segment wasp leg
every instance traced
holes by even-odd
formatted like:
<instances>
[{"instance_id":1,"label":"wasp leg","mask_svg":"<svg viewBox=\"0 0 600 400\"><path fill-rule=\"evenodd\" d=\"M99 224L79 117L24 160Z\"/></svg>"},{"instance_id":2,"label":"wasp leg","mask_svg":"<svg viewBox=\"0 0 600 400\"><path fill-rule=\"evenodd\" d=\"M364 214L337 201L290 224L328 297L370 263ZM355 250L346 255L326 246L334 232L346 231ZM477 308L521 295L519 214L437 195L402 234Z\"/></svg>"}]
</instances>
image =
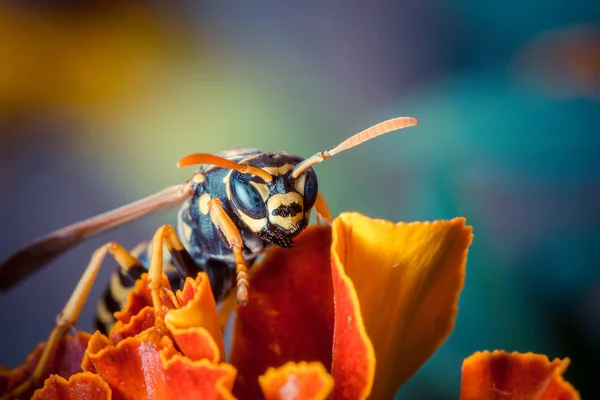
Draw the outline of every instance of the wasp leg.
<instances>
[{"instance_id":1,"label":"wasp leg","mask_svg":"<svg viewBox=\"0 0 600 400\"><path fill-rule=\"evenodd\" d=\"M321 225L331 225L333 219L329 210L327 203L325 199L320 191L318 191L314 207L316 211L317 217L317 222Z\"/></svg>"},{"instance_id":2,"label":"wasp leg","mask_svg":"<svg viewBox=\"0 0 600 400\"><path fill-rule=\"evenodd\" d=\"M164 318L164 311L162 305L161 297L164 292L163 282L162 278L163 274L163 244L166 246L176 264L182 268L191 267L191 257L184 247L173 227L169 225L162 225L155 233L152 240L152 251L150 259L150 264L148 272L149 284L155 315L155 330L159 333L165 331ZM194 274L188 274L185 276L194 276L199 271L196 269ZM189 257L189 260L185 257Z\"/></svg>"},{"instance_id":3,"label":"wasp leg","mask_svg":"<svg viewBox=\"0 0 600 400\"><path fill-rule=\"evenodd\" d=\"M32 387L38 387L44 377L43 375L51 356L59 342L69 329L75 325L81 313L102 263L107 254L111 254L115 259L121 268L126 269L137 266L140 262L120 245L114 242L110 242L97 249L93 254L90 261L78 283L62 311L57 317L55 325L49 337L43 352L35 369L28 380L13 390L8 398L19 398Z\"/></svg>"},{"instance_id":4,"label":"wasp leg","mask_svg":"<svg viewBox=\"0 0 600 400\"><path fill-rule=\"evenodd\" d=\"M240 305L245 305L248 300L249 281L247 264L243 256L243 249L244 243L241 234L239 230L223 208L220 199L214 198L209 201L208 205L209 213L213 222L218 226L226 238L232 249L235 258L236 268L236 272L237 300Z\"/></svg>"}]
</instances>

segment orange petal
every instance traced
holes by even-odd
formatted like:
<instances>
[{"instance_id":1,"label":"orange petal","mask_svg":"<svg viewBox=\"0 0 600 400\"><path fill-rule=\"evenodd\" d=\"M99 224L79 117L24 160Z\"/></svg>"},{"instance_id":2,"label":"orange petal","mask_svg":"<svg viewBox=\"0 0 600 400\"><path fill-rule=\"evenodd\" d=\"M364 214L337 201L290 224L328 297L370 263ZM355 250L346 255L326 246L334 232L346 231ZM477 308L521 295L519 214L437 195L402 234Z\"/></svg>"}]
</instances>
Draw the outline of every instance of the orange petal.
<instances>
[{"instance_id":1,"label":"orange petal","mask_svg":"<svg viewBox=\"0 0 600 400\"><path fill-rule=\"evenodd\" d=\"M111 345L110 340L104 335L97 330L91 337L88 343L83 360L81 364L82 371L88 371L93 373L97 372L94 367L92 362L90 359L90 355L97 354L103 349Z\"/></svg>"},{"instance_id":2,"label":"orange petal","mask_svg":"<svg viewBox=\"0 0 600 400\"><path fill-rule=\"evenodd\" d=\"M563 360L557 359L550 361L547 356L530 353L509 353L502 351L486 352L476 352L463 362L462 372L461 400L479 399L502 400L518 399L527 400L563 400L580 399L579 393L567 382L562 378L562 374L566 369L569 363L568 359Z\"/></svg>"},{"instance_id":3,"label":"orange petal","mask_svg":"<svg viewBox=\"0 0 600 400\"><path fill-rule=\"evenodd\" d=\"M150 395L157 392L157 388L164 386L164 379L159 350L153 345L133 337L129 337L120 342L115 346L110 346L103 348L97 352L88 351L88 357L95 370L109 385L115 398L131 399L136 398L155 398Z\"/></svg>"},{"instance_id":4,"label":"orange petal","mask_svg":"<svg viewBox=\"0 0 600 400\"><path fill-rule=\"evenodd\" d=\"M452 331L457 310L457 300L463 285L467 249L472 240L471 227L466 227L464 218L428 223L397 223L371 219L356 213L344 213L334 220L332 252L336 313L332 374L336 383L332 398L344 398L348 395L359 393L367 396L373 375L374 359L370 350L369 337L373 346L377 363L371 394L371 398L392 398L397 390L432 354ZM356 312L360 304L360 313Z\"/></svg>"},{"instance_id":5,"label":"orange petal","mask_svg":"<svg viewBox=\"0 0 600 400\"><path fill-rule=\"evenodd\" d=\"M182 329L175 329L167 323L167 326L172 333L176 343L181 352L191 360L196 360L207 359L214 363L219 362L220 354L224 354L218 347L210 333L201 327Z\"/></svg>"},{"instance_id":6,"label":"orange petal","mask_svg":"<svg viewBox=\"0 0 600 400\"><path fill-rule=\"evenodd\" d=\"M129 292L126 304L122 310L115 313L114 315L117 320L125 324L128 323L131 318L139 313L144 308L148 306L152 306L152 300L148 284L148 277L145 272L135 283L134 289ZM166 275L163 273L163 287L168 290L164 290L162 295L161 300L166 308L165 312L169 309L176 308L177 300L171 289L169 281Z\"/></svg>"},{"instance_id":7,"label":"orange petal","mask_svg":"<svg viewBox=\"0 0 600 400\"><path fill-rule=\"evenodd\" d=\"M183 353L193 359L208 358L216 362L225 354L223 337L215 302L210 286L208 276L204 273L199 273L195 280L187 278L182 290L176 293L181 308L169 310L165 316L165 322Z\"/></svg>"},{"instance_id":8,"label":"orange petal","mask_svg":"<svg viewBox=\"0 0 600 400\"><path fill-rule=\"evenodd\" d=\"M62 338L55 349L50 358L43 376L44 379L52 374L57 374L66 378L81 371L81 364L90 336L90 335L84 332L77 332L77 336L68 335ZM36 367L47 342L38 345L31 354L27 356L26 363L12 370L4 368L0 369L0 395L10 392L19 385L29 379ZM31 388L34 390L38 388Z\"/></svg>"},{"instance_id":9,"label":"orange petal","mask_svg":"<svg viewBox=\"0 0 600 400\"><path fill-rule=\"evenodd\" d=\"M97 373L101 377L108 383L115 399L144 399L209 398L230 399L236 372L232 366L225 364L214 364L209 360L194 361L176 352L168 336L163 336L158 346L137 337L129 337L120 342L115 346L102 347L104 343L101 339L93 340L99 346L95 347L98 352L88 351L89 362Z\"/></svg>"},{"instance_id":10,"label":"orange petal","mask_svg":"<svg viewBox=\"0 0 600 400\"><path fill-rule=\"evenodd\" d=\"M131 318L139 313L144 308L152 305L150 294L147 288L147 274L143 274L141 279L140 279L135 282L134 289L128 293L127 301L125 307L121 310L114 313L115 318L117 319L117 323L120 322L124 324L128 323Z\"/></svg>"},{"instance_id":11,"label":"orange petal","mask_svg":"<svg viewBox=\"0 0 600 400\"><path fill-rule=\"evenodd\" d=\"M318 362L308 363L305 362L297 363L290 362L279 368L269 368L265 374L259 377L259 383L267 400L283 400L287 399L310 400L315 400L326 399L333 387L334 383L332 378L327 372L324 366Z\"/></svg>"},{"instance_id":12,"label":"orange petal","mask_svg":"<svg viewBox=\"0 0 600 400\"><path fill-rule=\"evenodd\" d=\"M150 328L154 327L155 317L153 306L144 306L137 314L130 317L126 323L119 321L111 328L109 335L111 342L116 344L128 337L133 337L138 335Z\"/></svg>"},{"instance_id":13,"label":"orange petal","mask_svg":"<svg viewBox=\"0 0 600 400\"><path fill-rule=\"evenodd\" d=\"M313 226L298 236L295 246L291 249L274 248L269 251L265 259L251 270L251 287L248 305L239 308L235 327L231 359L231 363L238 368L238 375L233 393L242 398L261 398L262 392L258 383L258 376L266 371L269 367L282 365L289 361L300 361L305 360L318 361L327 366L331 365L331 354L333 331L333 299L330 264L330 228Z\"/></svg>"},{"instance_id":14,"label":"orange petal","mask_svg":"<svg viewBox=\"0 0 600 400\"><path fill-rule=\"evenodd\" d=\"M207 360L191 361L186 357L179 355L174 355L172 358L164 363L166 386L166 394L165 398L172 399L235 399L231 393L232 388L235 380L236 372L235 368L228 364L214 364Z\"/></svg>"},{"instance_id":15,"label":"orange petal","mask_svg":"<svg viewBox=\"0 0 600 400\"><path fill-rule=\"evenodd\" d=\"M89 372L83 372L71 376L68 381L59 375L51 375L45 382L43 388L36 390L31 400L79 400L83 399L90 400L111 400L111 391L107 383L98 376Z\"/></svg>"}]
</instances>

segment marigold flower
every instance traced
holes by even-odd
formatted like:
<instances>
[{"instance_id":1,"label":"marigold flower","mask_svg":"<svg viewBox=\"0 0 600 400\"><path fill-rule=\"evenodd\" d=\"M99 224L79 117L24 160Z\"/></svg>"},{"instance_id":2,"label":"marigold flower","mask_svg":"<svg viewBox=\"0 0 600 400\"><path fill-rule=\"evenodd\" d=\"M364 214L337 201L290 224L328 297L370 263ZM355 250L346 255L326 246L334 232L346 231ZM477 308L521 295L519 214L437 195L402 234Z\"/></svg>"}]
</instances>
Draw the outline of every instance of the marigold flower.
<instances>
[{"instance_id":1,"label":"marigold flower","mask_svg":"<svg viewBox=\"0 0 600 400\"><path fill-rule=\"evenodd\" d=\"M463 285L467 251L472 239L471 229L462 218L436 222L397 223L370 219L357 213L344 213L334 220L332 226L312 226L299 236L293 249L272 248L252 270L249 305L237 309L233 332L225 344L220 322L227 319L227 301L219 317L206 274L187 279L183 289L173 293L165 277L159 310L154 307L146 276L137 282L125 308L116 314L118 321L106 337L98 332L87 338L85 355L79 352L81 372L71 370L63 374L50 369L43 387L35 391L34 398L157 399L179 398L252 399L339 399L392 399L397 390L439 347L452 330L457 312L457 300ZM492 398L547 399L553 398L576 399L579 394L560 377L569 361L550 360L542 356L488 352L472 355L464 363L461 399ZM26 369L35 362L31 355L26 365L11 371L2 371L2 392L7 393L26 378ZM225 349L231 349L226 363Z\"/></svg>"}]
</instances>

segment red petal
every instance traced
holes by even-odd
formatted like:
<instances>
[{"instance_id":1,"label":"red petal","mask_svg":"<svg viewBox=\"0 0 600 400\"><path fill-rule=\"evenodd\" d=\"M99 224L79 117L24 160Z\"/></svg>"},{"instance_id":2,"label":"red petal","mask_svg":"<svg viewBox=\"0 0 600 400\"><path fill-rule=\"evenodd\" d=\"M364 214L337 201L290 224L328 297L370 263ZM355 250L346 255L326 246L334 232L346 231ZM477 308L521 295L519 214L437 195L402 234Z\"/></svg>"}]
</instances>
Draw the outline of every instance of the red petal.
<instances>
[{"instance_id":1,"label":"red petal","mask_svg":"<svg viewBox=\"0 0 600 400\"><path fill-rule=\"evenodd\" d=\"M462 373L461 400L489 399L508 400L512 399L535 400L574 400L580 398L578 392L568 383L563 380L562 375L569 363L568 359L563 360L557 359L550 361L546 356L529 353L525 354L500 351L488 352L477 352L465 360L463 364Z\"/></svg>"},{"instance_id":2,"label":"red petal","mask_svg":"<svg viewBox=\"0 0 600 400\"><path fill-rule=\"evenodd\" d=\"M267 400L283 400L287 399L308 400L315 400L326 399L335 384L323 365L317 362L313 363L302 362L297 364L290 362L277 369L273 368L269 368L265 375L259 377L260 385Z\"/></svg>"},{"instance_id":3,"label":"red petal","mask_svg":"<svg viewBox=\"0 0 600 400\"><path fill-rule=\"evenodd\" d=\"M364 399L371 391L375 366L375 353L365 329L360 311L360 304L351 280L346 274L342 264L331 260L332 267L333 284L335 295L335 313L336 317L333 343L334 353L332 369L332 373L337 382L332 398L341 399Z\"/></svg>"},{"instance_id":4,"label":"red petal","mask_svg":"<svg viewBox=\"0 0 600 400\"><path fill-rule=\"evenodd\" d=\"M67 378L76 373L81 371L81 365L84 353L91 335L84 332L77 332L77 336L67 335L59 341L58 345L50 357L46 368L42 377L44 379L53 373L61 376ZM27 358L26 363L17 368L12 370L6 369L0 369L0 395L10 392L19 385L29 379L37 365L44 349L46 342L38 345L34 351ZM33 391L38 388L32 388Z\"/></svg>"},{"instance_id":5,"label":"red petal","mask_svg":"<svg viewBox=\"0 0 600 400\"><path fill-rule=\"evenodd\" d=\"M265 260L251 270L251 283L249 302L247 306L238 308L231 359L231 363L239 369L234 392L237 396L245 398L258 398L262 396L257 377L270 367L282 365L289 361L300 361L305 360L318 361L327 366L331 365L331 355L333 331L333 294L329 261L330 257L331 231L329 227L309 227L309 228L297 238L295 246L291 249L275 248L269 251Z\"/></svg>"},{"instance_id":6,"label":"red petal","mask_svg":"<svg viewBox=\"0 0 600 400\"><path fill-rule=\"evenodd\" d=\"M68 381L59 375L51 375L45 382L43 388L36 390L31 400L111 400L111 391L107 383L98 376L89 372L83 372L71 376Z\"/></svg>"}]
</instances>

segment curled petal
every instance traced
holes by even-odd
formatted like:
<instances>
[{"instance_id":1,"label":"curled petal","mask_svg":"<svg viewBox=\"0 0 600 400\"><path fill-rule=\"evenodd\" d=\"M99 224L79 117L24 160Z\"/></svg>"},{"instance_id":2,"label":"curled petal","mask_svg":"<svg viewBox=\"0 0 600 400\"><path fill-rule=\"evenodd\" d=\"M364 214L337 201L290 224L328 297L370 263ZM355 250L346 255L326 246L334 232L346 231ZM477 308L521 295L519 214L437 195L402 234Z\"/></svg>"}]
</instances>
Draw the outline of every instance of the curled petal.
<instances>
[{"instance_id":1,"label":"curled petal","mask_svg":"<svg viewBox=\"0 0 600 400\"><path fill-rule=\"evenodd\" d=\"M174 355L172 358L164 363L164 367L166 390L167 396L164 398L173 399L235 399L231 393L231 390L235 381L236 371L234 367L228 364L214 364L208 360L191 361L186 357L179 355Z\"/></svg>"},{"instance_id":2,"label":"curled petal","mask_svg":"<svg viewBox=\"0 0 600 400\"><path fill-rule=\"evenodd\" d=\"M486 352L476 352L464 361L462 371L461 400L480 399L497 399L508 400L512 399L535 400L571 400L580 399L579 393L567 382L561 377L569 363L568 359L556 359L549 361L548 357L531 353L509 353L502 351Z\"/></svg>"},{"instance_id":3,"label":"curled petal","mask_svg":"<svg viewBox=\"0 0 600 400\"><path fill-rule=\"evenodd\" d=\"M176 309L169 310L165 316L165 322L183 353L193 359L208 358L216 362L225 354L223 337L214 298L210 286L208 276L204 273L199 273L195 280L187 277L183 289L176 294L180 307Z\"/></svg>"},{"instance_id":4,"label":"curled petal","mask_svg":"<svg viewBox=\"0 0 600 400\"><path fill-rule=\"evenodd\" d=\"M127 324L131 318L139 313L144 308L148 306L152 306L152 300L150 290L148 284L148 274L142 274L141 278L137 280L133 289L129 292L126 304L122 310L115 313L114 315L117 320L116 328L120 323ZM167 276L163 274L163 286L166 290L163 291L161 298L166 311L177 307L177 300L171 289L169 281Z\"/></svg>"},{"instance_id":5,"label":"curled petal","mask_svg":"<svg viewBox=\"0 0 600 400\"><path fill-rule=\"evenodd\" d=\"M284 400L288 399L309 400L317 400L326 399L333 387L334 383L332 378L323 365L317 362L309 363L303 362L298 364L290 362L278 368L269 368L265 374L259 377L259 383L267 400Z\"/></svg>"},{"instance_id":6,"label":"curled petal","mask_svg":"<svg viewBox=\"0 0 600 400\"><path fill-rule=\"evenodd\" d=\"M79 400L83 399L90 400L111 400L111 391L107 383L98 376L90 372L83 372L71 376L68 381L59 375L52 375L46 379L43 388L36 390L31 400Z\"/></svg>"},{"instance_id":7,"label":"curled petal","mask_svg":"<svg viewBox=\"0 0 600 400\"><path fill-rule=\"evenodd\" d=\"M128 337L134 337L153 327L155 322L155 316L153 306L144 306L137 314L130 317L126 323L119 321L113 326L109 333L109 336L112 343L117 343Z\"/></svg>"},{"instance_id":8,"label":"curled petal","mask_svg":"<svg viewBox=\"0 0 600 400\"><path fill-rule=\"evenodd\" d=\"M371 394L371 398L392 398L398 387L408 379L433 353L451 332L457 311L457 302L464 280L467 249L472 240L471 227L466 227L464 218L428 223L397 223L371 219L356 213L344 213L334 220L332 252L336 312L332 374L336 383L332 398L345 398L354 393L367 394L372 379L375 357L378 363ZM370 350L369 337L374 349L374 357ZM348 303L338 299L349 299Z\"/></svg>"},{"instance_id":9,"label":"curled petal","mask_svg":"<svg viewBox=\"0 0 600 400\"><path fill-rule=\"evenodd\" d=\"M167 321L167 326L172 333L176 343L181 352L191 360L196 360L207 359L214 363L219 362L220 354L223 354L208 331L200 327L181 329L174 329Z\"/></svg>"},{"instance_id":10,"label":"curled petal","mask_svg":"<svg viewBox=\"0 0 600 400\"><path fill-rule=\"evenodd\" d=\"M104 335L98 331L97 331L91 336L81 364L82 371L88 371L93 373L97 373L93 364L90 359L90 355L94 355L98 353L105 348L111 345L111 341Z\"/></svg>"},{"instance_id":11,"label":"curled petal","mask_svg":"<svg viewBox=\"0 0 600 400\"><path fill-rule=\"evenodd\" d=\"M331 366L331 355L333 331L333 295L331 279L330 258L331 231L329 227L311 226L299 235L292 249L272 248L261 263L254 266L251 272L251 286L248 305L239 308L234 333L231 361L239 370L234 392L239 398L261 398L262 392L258 383L258 377L270 367L282 365L289 361L299 361L306 360L317 361L326 366Z\"/></svg>"},{"instance_id":12,"label":"curled petal","mask_svg":"<svg viewBox=\"0 0 600 400\"><path fill-rule=\"evenodd\" d=\"M213 364L211 360L205 360L193 361L175 351L168 337L164 335L158 345L154 344L141 337L128 337L114 346L101 347L105 343L100 339L90 341L94 345L98 344L97 352L88 351L89 362L96 372L100 376L109 384L115 399L149 399L204 398L231 399L231 389L235 379L236 371L232 366L225 364Z\"/></svg>"}]
</instances>

